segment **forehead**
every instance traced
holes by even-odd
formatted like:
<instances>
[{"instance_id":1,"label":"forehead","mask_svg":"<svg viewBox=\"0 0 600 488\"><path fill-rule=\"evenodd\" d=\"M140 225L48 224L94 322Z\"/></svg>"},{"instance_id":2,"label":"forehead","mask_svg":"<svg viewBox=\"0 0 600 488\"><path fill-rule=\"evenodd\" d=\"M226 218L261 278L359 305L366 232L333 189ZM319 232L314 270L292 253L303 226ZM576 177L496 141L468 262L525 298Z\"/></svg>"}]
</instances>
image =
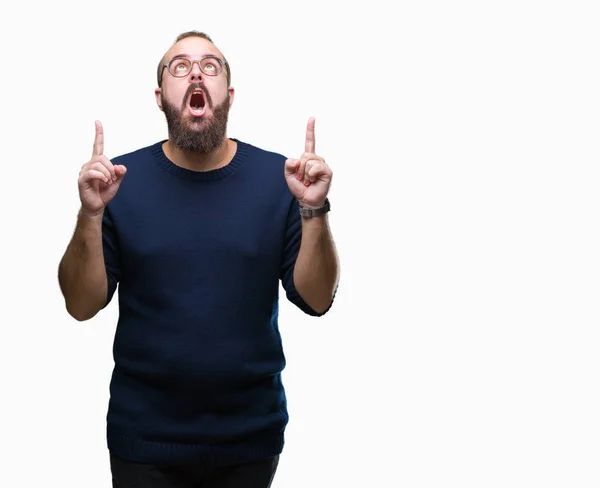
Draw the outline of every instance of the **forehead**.
<instances>
[{"instance_id":1,"label":"forehead","mask_svg":"<svg viewBox=\"0 0 600 488\"><path fill-rule=\"evenodd\" d=\"M181 55L185 55L193 59L197 59L207 55L214 55L224 59L222 53L218 50L214 44L207 40L199 37L189 37L184 39L183 39L172 46L166 54L164 59L168 61L175 56Z\"/></svg>"}]
</instances>

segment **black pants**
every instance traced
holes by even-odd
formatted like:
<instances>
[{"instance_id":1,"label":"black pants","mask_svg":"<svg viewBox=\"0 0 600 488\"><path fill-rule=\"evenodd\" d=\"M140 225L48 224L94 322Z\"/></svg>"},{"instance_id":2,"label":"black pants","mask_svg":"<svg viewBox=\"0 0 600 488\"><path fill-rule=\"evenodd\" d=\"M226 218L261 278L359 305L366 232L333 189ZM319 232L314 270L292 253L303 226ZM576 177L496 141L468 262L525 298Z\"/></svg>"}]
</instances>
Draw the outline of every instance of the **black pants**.
<instances>
[{"instance_id":1,"label":"black pants","mask_svg":"<svg viewBox=\"0 0 600 488\"><path fill-rule=\"evenodd\" d=\"M150 464L143 464L127 461L112 455L110 459L113 488L266 488L270 487L279 461L279 456L253 462L209 469L199 467L191 465L179 466L158 466Z\"/></svg>"}]
</instances>

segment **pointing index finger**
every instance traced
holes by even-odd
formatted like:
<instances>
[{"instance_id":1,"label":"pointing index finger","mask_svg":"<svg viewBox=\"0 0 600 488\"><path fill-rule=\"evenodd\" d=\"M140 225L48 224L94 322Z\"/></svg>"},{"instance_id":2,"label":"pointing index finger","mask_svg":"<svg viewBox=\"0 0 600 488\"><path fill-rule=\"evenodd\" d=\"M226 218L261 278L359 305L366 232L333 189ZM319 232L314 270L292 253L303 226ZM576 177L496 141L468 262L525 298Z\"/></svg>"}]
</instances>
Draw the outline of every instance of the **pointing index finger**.
<instances>
[{"instance_id":1,"label":"pointing index finger","mask_svg":"<svg viewBox=\"0 0 600 488\"><path fill-rule=\"evenodd\" d=\"M95 121L95 137L93 149L93 156L103 155L104 143L104 138L103 129L102 125L100 121Z\"/></svg>"},{"instance_id":2,"label":"pointing index finger","mask_svg":"<svg viewBox=\"0 0 600 488\"><path fill-rule=\"evenodd\" d=\"M311 117L308 122L306 134L305 152L310 153L315 153L315 134L314 130L315 122L315 118Z\"/></svg>"}]
</instances>

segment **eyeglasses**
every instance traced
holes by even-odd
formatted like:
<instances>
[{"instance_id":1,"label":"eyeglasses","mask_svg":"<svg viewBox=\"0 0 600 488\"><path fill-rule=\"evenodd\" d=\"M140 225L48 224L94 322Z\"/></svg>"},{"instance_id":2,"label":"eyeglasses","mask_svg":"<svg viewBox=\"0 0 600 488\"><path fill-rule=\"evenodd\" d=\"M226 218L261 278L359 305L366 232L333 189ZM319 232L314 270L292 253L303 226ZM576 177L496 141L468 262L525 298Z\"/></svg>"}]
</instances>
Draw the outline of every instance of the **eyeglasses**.
<instances>
[{"instance_id":1,"label":"eyeglasses","mask_svg":"<svg viewBox=\"0 0 600 488\"><path fill-rule=\"evenodd\" d=\"M206 56L198 60L190 60L186 58L174 58L168 63L163 65L163 68L166 67L171 75L178 78L183 78L189 75L193 68L193 63L198 63L200 69L206 76L216 76L220 74L227 62L215 56Z\"/></svg>"}]
</instances>

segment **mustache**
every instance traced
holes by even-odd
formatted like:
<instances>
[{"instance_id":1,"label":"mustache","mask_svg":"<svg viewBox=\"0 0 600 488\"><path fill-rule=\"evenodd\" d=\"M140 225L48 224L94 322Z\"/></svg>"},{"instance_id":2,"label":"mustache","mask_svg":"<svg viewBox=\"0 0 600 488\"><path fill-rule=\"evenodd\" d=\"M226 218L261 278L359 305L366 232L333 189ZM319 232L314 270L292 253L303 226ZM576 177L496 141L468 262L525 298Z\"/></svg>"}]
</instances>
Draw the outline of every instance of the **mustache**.
<instances>
[{"instance_id":1,"label":"mustache","mask_svg":"<svg viewBox=\"0 0 600 488\"><path fill-rule=\"evenodd\" d=\"M182 109L186 109L185 108L193 91L197 89L202 89L207 104L212 109L213 105L212 99L208 91L203 83L199 82L198 83L190 84L184 96Z\"/></svg>"}]
</instances>

